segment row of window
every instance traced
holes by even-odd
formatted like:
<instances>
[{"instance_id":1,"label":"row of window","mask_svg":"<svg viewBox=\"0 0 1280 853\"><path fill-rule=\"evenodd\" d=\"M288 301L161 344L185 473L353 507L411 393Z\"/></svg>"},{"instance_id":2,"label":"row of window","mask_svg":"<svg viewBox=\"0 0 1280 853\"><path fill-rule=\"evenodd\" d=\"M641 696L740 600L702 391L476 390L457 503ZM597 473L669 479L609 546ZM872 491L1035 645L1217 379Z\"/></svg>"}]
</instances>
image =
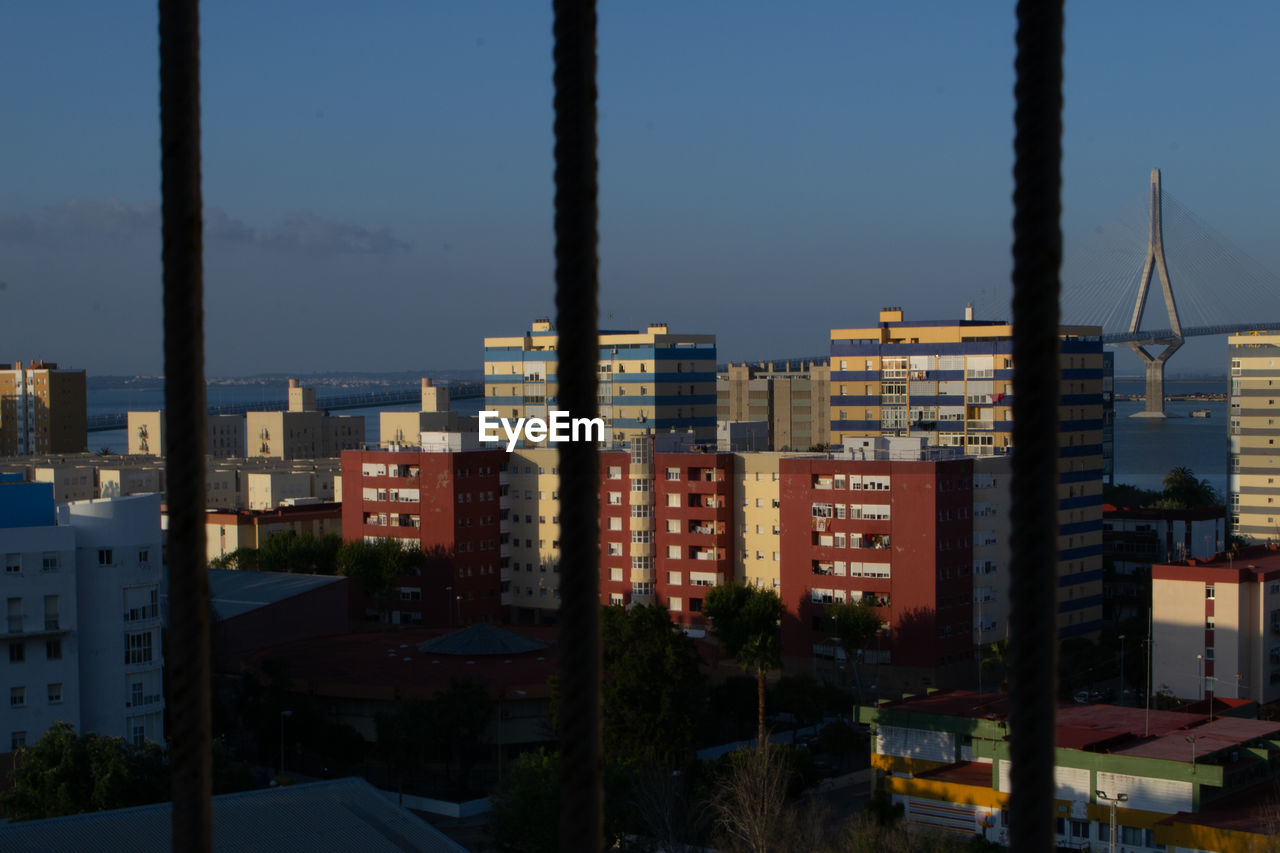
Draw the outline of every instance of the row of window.
<instances>
[{"instance_id":1,"label":"row of window","mask_svg":"<svg viewBox=\"0 0 1280 853\"><path fill-rule=\"evenodd\" d=\"M26 662L26 643L20 642L8 642L8 649L9 663L14 664ZM54 639L45 641L45 659L49 661L62 660L62 654L61 639Z\"/></svg>"},{"instance_id":2,"label":"row of window","mask_svg":"<svg viewBox=\"0 0 1280 853\"><path fill-rule=\"evenodd\" d=\"M10 688L10 709L27 708L27 688L23 686L15 686ZM47 685L47 704L52 705L63 704L63 683L53 683Z\"/></svg>"}]
</instances>

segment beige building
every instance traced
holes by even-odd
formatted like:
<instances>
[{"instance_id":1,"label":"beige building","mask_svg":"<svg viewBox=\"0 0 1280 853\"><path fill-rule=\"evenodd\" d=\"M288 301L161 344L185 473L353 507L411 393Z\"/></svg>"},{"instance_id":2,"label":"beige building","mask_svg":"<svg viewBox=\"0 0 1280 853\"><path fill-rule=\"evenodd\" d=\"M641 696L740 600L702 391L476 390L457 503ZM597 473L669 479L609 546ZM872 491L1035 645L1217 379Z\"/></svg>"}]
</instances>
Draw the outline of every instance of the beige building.
<instances>
[{"instance_id":1,"label":"beige building","mask_svg":"<svg viewBox=\"0 0 1280 853\"><path fill-rule=\"evenodd\" d=\"M740 499L737 503L734 518L734 527L737 538L736 554L738 558L737 577L747 583L776 590L780 588L780 489L779 460L804 454L783 452L736 453L734 467Z\"/></svg>"},{"instance_id":2,"label":"beige building","mask_svg":"<svg viewBox=\"0 0 1280 853\"><path fill-rule=\"evenodd\" d=\"M461 417L451 410L448 387L436 386L430 378L424 377L421 381L421 401L420 410L416 412L381 412L379 419L379 446L384 448L403 447L415 447L422 432L476 432L472 419Z\"/></svg>"},{"instance_id":3,"label":"beige building","mask_svg":"<svg viewBox=\"0 0 1280 853\"><path fill-rule=\"evenodd\" d=\"M602 331L599 336L598 387L599 414L606 428L603 445L629 441L633 436L673 432L691 432L696 440L707 443L716 441L715 384L716 354L715 335L671 334L666 324L652 324L644 331ZM522 336L485 338L485 409L507 419L537 417L547 420L549 411L558 409L558 337L549 320L539 320Z\"/></svg>"},{"instance_id":4,"label":"beige building","mask_svg":"<svg viewBox=\"0 0 1280 853\"><path fill-rule=\"evenodd\" d=\"M802 362L794 367L789 361L779 369L771 362L763 365L731 364L717 379L717 417L720 422L763 421L769 425L769 444L755 449L764 450L808 450L816 445L825 445L829 439L830 419L830 367L824 363Z\"/></svg>"},{"instance_id":5,"label":"beige building","mask_svg":"<svg viewBox=\"0 0 1280 853\"><path fill-rule=\"evenodd\" d=\"M243 548L258 549L267 538L282 533L309 534L318 539L329 534L341 535L341 505L333 502L318 502L291 506L285 506L265 510L210 511L206 515L206 542L208 559L212 560Z\"/></svg>"},{"instance_id":6,"label":"beige building","mask_svg":"<svg viewBox=\"0 0 1280 853\"><path fill-rule=\"evenodd\" d=\"M1230 371L1228 458L1228 532L1255 542L1274 542L1280 539L1280 449L1275 445L1280 436L1280 349L1280 333L1254 333L1229 336Z\"/></svg>"},{"instance_id":7,"label":"beige building","mask_svg":"<svg viewBox=\"0 0 1280 853\"><path fill-rule=\"evenodd\" d=\"M1152 565L1153 670L1152 690L1169 692L1183 700L1199 700L1211 694L1224 698L1242 698L1268 703L1280 700L1280 553L1271 546L1254 546L1243 549L1233 557L1218 554L1214 559Z\"/></svg>"},{"instance_id":8,"label":"beige building","mask_svg":"<svg viewBox=\"0 0 1280 853\"><path fill-rule=\"evenodd\" d=\"M94 454L32 456L0 460L0 473L18 473L27 481L53 483L56 501L84 500L166 490L164 459L157 456L101 456ZM340 461L336 458L296 460L225 458L208 457L206 461L206 506L210 509L232 510L249 508L250 474L299 474L301 478L293 480L259 480L254 495L255 506L274 506L289 498L309 498L325 502L334 501L340 493ZM308 492L300 495L297 483L308 483Z\"/></svg>"},{"instance_id":9,"label":"beige building","mask_svg":"<svg viewBox=\"0 0 1280 853\"><path fill-rule=\"evenodd\" d=\"M298 380L291 378L289 386L289 410L284 412L249 412L246 416L246 431L247 457L252 458L271 458L287 460L338 457L343 450L362 448L365 439L364 418L357 416L332 416L317 409L315 390L301 386Z\"/></svg>"},{"instance_id":10,"label":"beige building","mask_svg":"<svg viewBox=\"0 0 1280 853\"><path fill-rule=\"evenodd\" d=\"M164 411L129 411L127 417L128 454L164 457L167 452ZM241 415L208 415L206 421L207 442L206 455L218 458L245 457L245 418Z\"/></svg>"},{"instance_id":11,"label":"beige building","mask_svg":"<svg viewBox=\"0 0 1280 853\"><path fill-rule=\"evenodd\" d=\"M163 492L163 471L159 469L139 469L124 467L114 468L104 467L97 470L97 497L102 498L112 498L140 494Z\"/></svg>"},{"instance_id":12,"label":"beige building","mask_svg":"<svg viewBox=\"0 0 1280 853\"><path fill-rule=\"evenodd\" d=\"M0 456L16 456L51 453L77 453L87 451L86 377L83 370L59 369L56 363L35 362L28 365L17 362L12 364L0 364Z\"/></svg>"},{"instance_id":13,"label":"beige building","mask_svg":"<svg viewBox=\"0 0 1280 853\"><path fill-rule=\"evenodd\" d=\"M559 453L557 448L525 448L510 453L504 488L508 499L500 513L500 530L510 547L509 567L502 567L502 604L511 606L514 621L545 623L560 606L560 514L558 462Z\"/></svg>"},{"instance_id":14,"label":"beige building","mask_svg":"<svg viewBox=\"0 0 1280 853\"><path fill-rule=\"evenodd\" d=\"M55 503L67 503L72 501L89 500L99 497L97 490L97 472L93 466L86 464L59 464L39 467L32 469L30 479L35 482L52 484Z\"/></svg>"}]
</instances>

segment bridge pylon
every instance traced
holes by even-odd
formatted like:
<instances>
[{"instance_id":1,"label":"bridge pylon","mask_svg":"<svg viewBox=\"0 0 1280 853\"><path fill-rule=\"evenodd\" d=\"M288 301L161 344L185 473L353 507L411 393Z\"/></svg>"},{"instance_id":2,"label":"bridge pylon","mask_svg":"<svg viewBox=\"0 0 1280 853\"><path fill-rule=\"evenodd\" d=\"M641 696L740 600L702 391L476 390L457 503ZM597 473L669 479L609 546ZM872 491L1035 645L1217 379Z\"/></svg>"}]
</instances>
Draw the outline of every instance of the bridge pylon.
<instances>
[{"instance_id":1,"label":"bridge pylon","mask_svg":"<svg viewBox=\"0 0 1280 853\"><path fill-rule=\"evenodd\" d=\"M1137 299L1128 331L1130 335L1138 335L1153 276L1158 271L1170 324L1171 335L1150 341L1165 346L1164 351L1155 356L1149 353L1143 343L1132 341L1127 344L1144 362L1146 371L1145 409L1130 417L1165 418L1164 403L1164 371L1167 361L1185 342L1164 253L1162 230L1162 201L1160 172L1157 167L1151 171L1150 221L1148 246Z\"/></svg>"}]
</instances>

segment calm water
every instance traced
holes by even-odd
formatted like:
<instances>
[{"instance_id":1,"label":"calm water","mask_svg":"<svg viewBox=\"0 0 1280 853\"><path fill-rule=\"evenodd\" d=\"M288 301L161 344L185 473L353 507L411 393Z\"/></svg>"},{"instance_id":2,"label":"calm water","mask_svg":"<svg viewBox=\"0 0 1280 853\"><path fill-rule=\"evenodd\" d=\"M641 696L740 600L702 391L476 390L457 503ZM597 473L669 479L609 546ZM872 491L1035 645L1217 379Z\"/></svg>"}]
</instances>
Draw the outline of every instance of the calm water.
<instances>
[{"instance_id":1,"label":"calm water","mask_svg":"<svg viewBox=\"0 0 1280 853\"><path fill-rule=\"evenodd\" d=\"M1164 420L1128 417L1144 408L1143 402L1116 401L1115 481L1155 490L1161 489L1164 476L1172 467L1185 466L1225 494L1227 465L1227 402L1171 401L1166 403L1165 410L1170 417ZM1166 394L1226 393L1226 378L1215 382L1166 380ZM1116 394L1142 393L1145 385L1141 380L1116 380ZM1189 417L1191 411L1208 408L1212 416L1202 419Z\"/></svg>"},{"instance_id":2,"label":"calm water","mask_svg":"<svg viewBox=\"0 0 1280 853\"><path fill-rule=\"evenodd\" d=\"M1168 402L1165 411L1172 416L1165 420L1128 418L1143 408L1142 402L1119 401L1116 405L1116 482L1159 490L1169 469L1179 465L1188 467L1223 493L1226 487L1226 402ZM154 410L163 407L163 394L160 390L139 391L115 389L88 393L88 411L90 415L132 410ZM283 400L288 396L285 382L275 386L211 386L207 396L211 406L248 402ZM340 413L366 417L366 440L372 444L379 439L379 411L415 411L416 403L379 409L355 409ZM1226 391L1226 379L1215 382L1197 381L1166 381L1166 393L1220 393ZM125 429L90 434L90 449L109 448L114 453L122 453L128 448ZM1117 394L1140 393L1144 390L1142 380L1116 380ZM472 415L480 409L480 399L457 401L452 408L462 414ZM1209 409L1212 416L1206 419L1189 418L1191 410ZM339 388L329 393L343 393Z\"/></svg>"}]
</instances>

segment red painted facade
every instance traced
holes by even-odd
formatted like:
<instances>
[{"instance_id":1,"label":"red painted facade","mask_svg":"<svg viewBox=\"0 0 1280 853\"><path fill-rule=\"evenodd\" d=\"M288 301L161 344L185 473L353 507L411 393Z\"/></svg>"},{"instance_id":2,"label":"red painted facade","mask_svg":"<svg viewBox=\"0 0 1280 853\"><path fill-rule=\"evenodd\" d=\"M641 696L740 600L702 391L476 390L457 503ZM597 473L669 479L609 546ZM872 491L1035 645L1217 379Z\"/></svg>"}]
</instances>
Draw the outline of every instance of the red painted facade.
<instances>
[{"instance_id":1,"label":"red painted facade","mask_svg":"<svg viewBox=\"0 0 1280 853\"><path fill-rule=\"evenodd\" d=\"M795 657L809 657L817 646L829 646L831 641L821 628L823 610L833 603L871 597L881 604L881 614L891 630L880 639L879 648L890 652L885 664L932 668L971 658L972 651L972 460L962 459L942 461L876 461L799 458L781 460L781 593L787 616L783 623L784 654Z\"/></svg>"},{"instance_id":2,"label":"red painted facade","mask_svg":"<svg viewBox=\"0 0 1280 853\"><path fill-rule=\"evenodd\" d=\"M384 451L347 451L342 454L342 516L344 541L390 538L412 540L427 554L437 553L448 559L437 561L421 576L400 577L397 587L420 590L420 597L393 601L391 608L405 614L415 614L424 625L455 626L502 621L501 570L504 559L501 523L505 486L502 481L508 456L502 449L456 452ZM356 587L352 599L363 598Z\"/></svg>"},{"instance_id":3,"label":"red painted facade","mask_svg":"<svg viewBox=\"0 0 1280 853\"><path fill-rule=\"evenodd\" d=\"M654 453L651 460L634 461L628 452L608 451L600 456L601 550L601 600L603 604L657 603L666 608L675 623L702 624L701 605L707 587L734 580L733 502L736 483L733 454L685 452Z\"/></svg>"}]
</instances>

